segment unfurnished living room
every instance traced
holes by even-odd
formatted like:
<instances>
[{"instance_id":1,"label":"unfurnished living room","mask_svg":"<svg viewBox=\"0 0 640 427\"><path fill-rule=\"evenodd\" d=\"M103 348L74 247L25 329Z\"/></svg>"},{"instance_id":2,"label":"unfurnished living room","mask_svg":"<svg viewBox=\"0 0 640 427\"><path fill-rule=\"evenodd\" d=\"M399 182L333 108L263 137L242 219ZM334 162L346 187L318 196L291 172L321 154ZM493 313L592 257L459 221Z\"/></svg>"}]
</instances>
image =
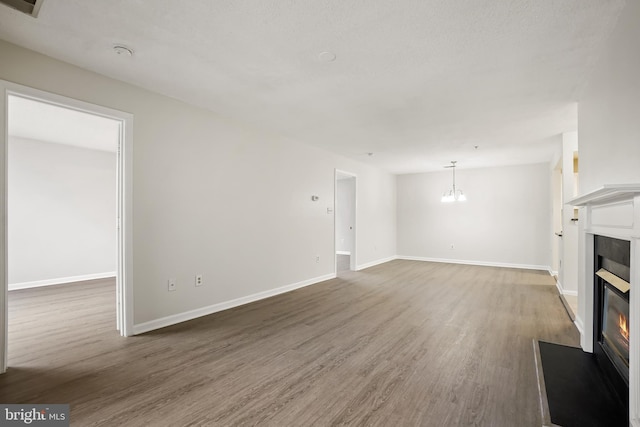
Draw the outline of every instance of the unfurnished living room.
<instances>
[{"instance_id":1,"label":"unfurnished living room","mask_svg":"<svg viewBox=\"0 0 640 427\"><path fill-rule=\"evenodd\" d=\"M145 426L640 426L640 291L640 154L640 2L629 0L388 1L352 2L218 1L0 0L0 209L2 213L0 273L0 425Z\"/></svg>"}]
</instances>

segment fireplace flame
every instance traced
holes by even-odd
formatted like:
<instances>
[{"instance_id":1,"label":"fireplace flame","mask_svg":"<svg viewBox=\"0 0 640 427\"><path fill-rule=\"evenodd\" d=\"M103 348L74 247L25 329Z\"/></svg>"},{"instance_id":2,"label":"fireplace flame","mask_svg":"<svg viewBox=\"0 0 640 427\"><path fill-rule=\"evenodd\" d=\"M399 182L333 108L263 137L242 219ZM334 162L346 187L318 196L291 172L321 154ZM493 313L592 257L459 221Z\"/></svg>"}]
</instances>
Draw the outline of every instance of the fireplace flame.
<instances>
[{"instance_id":1,"label":"fireplace flame","mask_svg":"<svg viewBox=\"0 0 640 427\"><path fill-rule=\"evenodd\" d=\"M626 316L621 313L619 313L619 325L620 335L625 338L625 340L629 341L629 328L628 321L626 317Z\"/></svg>"}]
</instances>

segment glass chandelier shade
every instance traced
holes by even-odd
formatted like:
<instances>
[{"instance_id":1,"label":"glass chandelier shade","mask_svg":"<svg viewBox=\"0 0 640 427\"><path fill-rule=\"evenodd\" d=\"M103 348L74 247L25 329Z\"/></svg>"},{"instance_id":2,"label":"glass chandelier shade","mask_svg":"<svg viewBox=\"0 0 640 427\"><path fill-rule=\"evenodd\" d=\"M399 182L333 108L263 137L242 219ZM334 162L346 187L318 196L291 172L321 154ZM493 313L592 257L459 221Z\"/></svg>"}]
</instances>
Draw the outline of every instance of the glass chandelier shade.
<instances>
[{"instance_id":1,"label":"glass chandelier shade","mask_svg":"<svg viewBox=\"0 0 640 427\"><path fill-rule=\"evenodd\" d=\"M466 201L466 197L462 191L457 189L454 193L454 190L450 190L443 193L441 200L441 202L446 203L458 201Z\"/></svg>"}]
</instances>

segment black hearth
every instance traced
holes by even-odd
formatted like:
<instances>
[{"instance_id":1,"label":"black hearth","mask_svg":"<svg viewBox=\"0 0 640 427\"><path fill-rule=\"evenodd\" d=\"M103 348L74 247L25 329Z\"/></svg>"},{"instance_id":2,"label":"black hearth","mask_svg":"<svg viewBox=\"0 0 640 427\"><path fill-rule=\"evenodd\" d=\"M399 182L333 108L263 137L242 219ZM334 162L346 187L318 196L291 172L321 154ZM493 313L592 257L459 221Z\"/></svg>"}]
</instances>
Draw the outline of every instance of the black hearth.
<instances>
[{"instance_id":1,"label":"black hearth","mask_svg":"<svg viewBox=\"0 0 640 427\"><path fill-rule=\"evenodd\" d=\"M623 402L628 402L629 386L629 318L630 242L603 236L595 236L594 283L594 353L606 379Z\"/></svg>"}]
</instances>

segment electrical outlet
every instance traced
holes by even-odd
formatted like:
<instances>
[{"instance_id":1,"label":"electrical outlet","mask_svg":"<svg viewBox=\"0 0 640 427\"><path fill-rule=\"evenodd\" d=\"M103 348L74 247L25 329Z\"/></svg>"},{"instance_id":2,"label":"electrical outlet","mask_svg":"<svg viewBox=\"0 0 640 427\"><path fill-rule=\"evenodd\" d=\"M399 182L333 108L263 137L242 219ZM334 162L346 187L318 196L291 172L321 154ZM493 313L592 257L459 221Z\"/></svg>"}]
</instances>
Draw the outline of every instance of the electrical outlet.
<instances>
[{"instance_id":1,"label":"electrical outlet","mask_svg":"<svg viewBox=\"0 0 640 427\"><path fill-rule=\"evenodd\" d=\"M176 280L174 279L169 279L168 282L168 291L175 291L176 289Z\"/></svg>"},{"instance_id":2,"label":"electrical outlet","mask_svg":"<svg viewBox=\"0 0 640 427\"><path fill-rule=\"evenodd\" d=\"M320 257L318 254L316 257L316 263L319 263L320 259Z\"/></svg>"},{"instance_id":3,"label":"electrical outlet","mask_svg":"<svg viewBox=\"0 0 640 427\"><path fill-rule=\"evenodd\" d=\"M454 249L454 244L451 244L450 247L452 249Z\"/></svg>"},{"instance_id":4,"label":"electrical outlet","mask_svg":"<svg viewBox=\"0 0 640 427\"><path fill-rule=\"evenodd\" d=\"M195 286L198 287L203 285L203 275L200 274L195 276Z\"/></svg>"}]
</instances>

